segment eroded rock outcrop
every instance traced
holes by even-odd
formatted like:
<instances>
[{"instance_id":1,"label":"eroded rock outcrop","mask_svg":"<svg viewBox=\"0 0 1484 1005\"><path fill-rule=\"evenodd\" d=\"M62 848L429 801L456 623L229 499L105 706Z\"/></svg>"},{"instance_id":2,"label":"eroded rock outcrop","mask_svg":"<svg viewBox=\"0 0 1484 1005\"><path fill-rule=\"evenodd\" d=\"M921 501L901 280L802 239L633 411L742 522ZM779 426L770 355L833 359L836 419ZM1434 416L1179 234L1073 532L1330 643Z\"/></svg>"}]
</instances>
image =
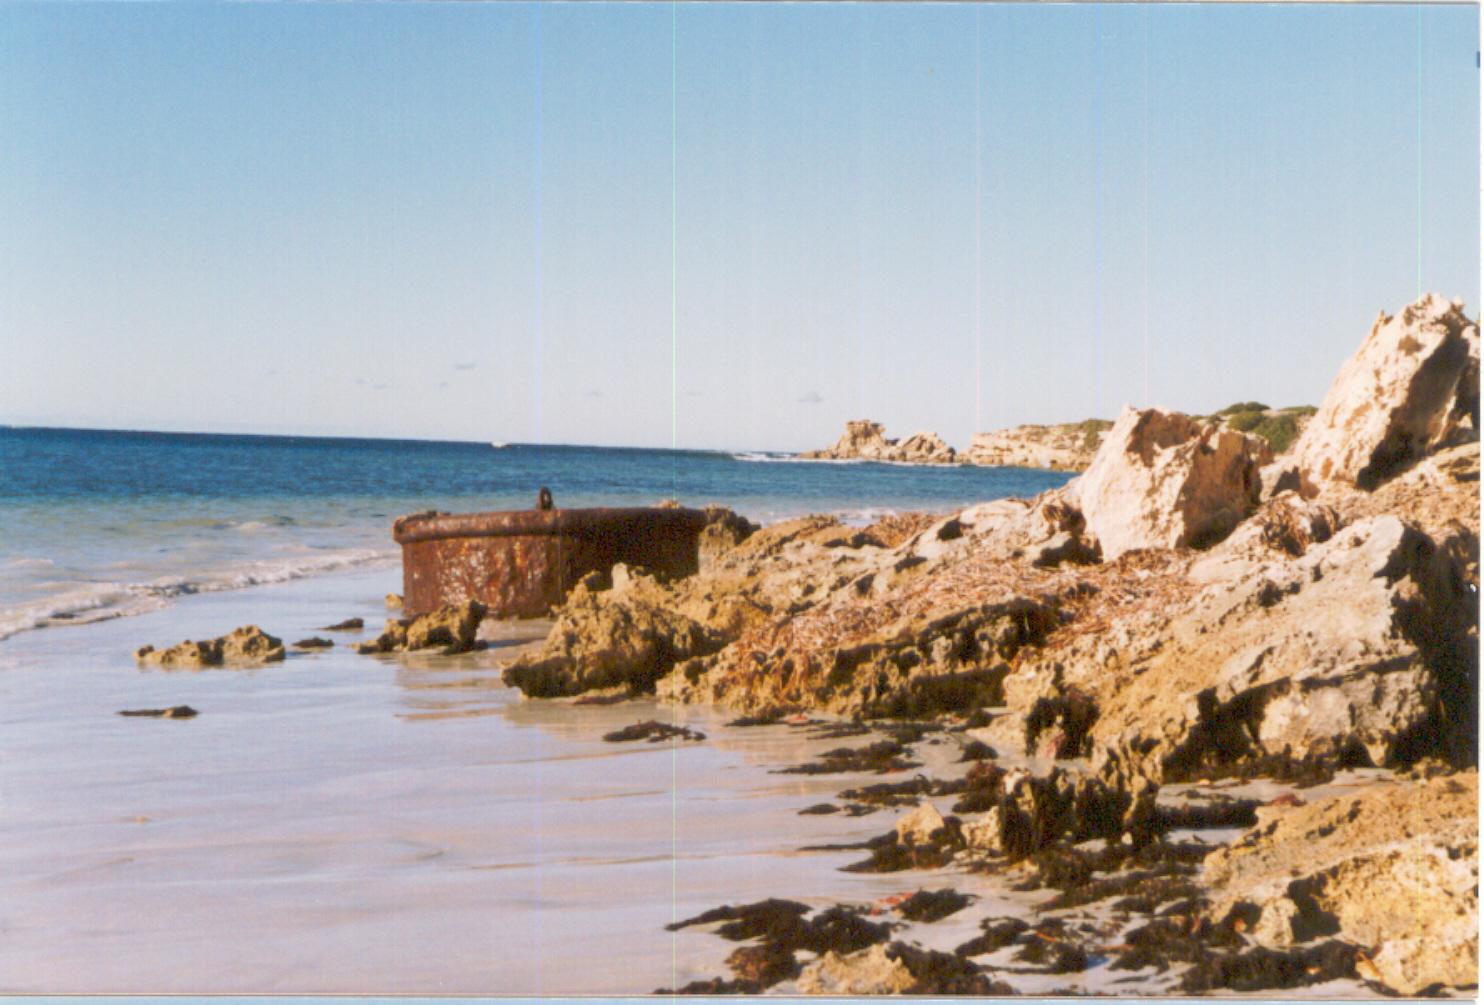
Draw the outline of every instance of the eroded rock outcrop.
<instances>
[{"instance_id":1,"label":"eroded rock outcrop","mask_svg":"<svg viewBox=\"0 0 1484 1005\"><path fill-rule=\"evenodd\" d=\"M868 420L854 420L847 423L845 432L835 445L823 450L805 452L799 456L808 459L850 460L864 460L903 463L957 463L956 451L933 432L919 432L899 441L885 437L885 427L880 423Z\"/></svg>"},{"instance_id":2,"label":"eroded rock outcrop","mask_svg":"<svg viewBox=\"0 0 1484 1005\"><path fill-rule=\"evenodd\" d=\"M364 654L435 649L445 654L467 652L476 648L478 628L486 613L486 607L478 601L471 600L460 604L443 605L436 610L413 618L387 620L382 633L375 639L357 646L355 651Z\"/></svg>"},{"instance_id":3,"label":"eroded rock outcrop","mask_svg":"<svg viewBox=\"0 0 1484 1005\"><path fill-rule=\"evenodd\" d=\"M163 650L147 645L135 651L135 658L138 663L166 668L200 668L239 665L252 665L280 661L285 658L285 649L281 639L268 634L256 626L241 626L229 634L211 640L195 641L188 640Z\"/></svg>"},{"instance_id":4,"label":"eroded rock outcrop","mask_svg":"<svg viewBox=\"0 0 1484 1005\"><path fill-rule=\"evenodd\" d=\"M1356 945L1364 956L1359 972L1406 996L1437 986L1456 988L1478 984L1478 774L1471 771L1418 783L1384 785L1299 806L1263 809L1257 826L1227 848L1216 850L1204 863L1204 879L1216 894L1210 914L1220 918L1245 901L1261 909L1249 935L1262 944L1281 948L1332 936Z\"/></svg>"},{"instance_id":5,"label":"eroded rock outcrop","mask_svg":"<svg viewBox=\"0 0 1484 1005\"><path fill-rule=\"evenodd\" d=\"M1259 469L1272 458L1265 441L1236 432L1203 425L1182 414L1152 409L1126 409L1107 435L1087 471L1068 487L1107 560L1140 548L1206 547L1223 538L1258 506L1261 488Z\"/></svg>"},{"instance_id":6,"label":"eroded rock outcrop","mask_svg":"<svg viewBox=\"0 0 1484 1005\"><path fill-rule=\"evenodd\" d=\"M1464 315L1462 303L1429 293L1394 316L1380 315L1363 345L1342 367L1318 411L1295 444L1283 470L1290 472L1289 482L1277 485L1314 491L1330 483L1350 484L1369 491L1431 452L1464 439L1478 439L1479 326Z\"/></svg>"},{"instance_id":7,"label":"eroded rock outcrop","mask_svg":"<svg viewBox=\"0 0 1484 1005\"><path fill-rule=\"evenodd\" d=\"M580 583L568 597L551 632L538 654L518 660L504 670L504 681L532 697L556 697L580 694L584 691L622 687L636 693L652 691L656 681L681 661L713 652L724 644L723 636L668 606L668 592L648 575L635 574L621 564L613 567L610 586L604 589L601 583Z\"/></svg>"}]
</instances>

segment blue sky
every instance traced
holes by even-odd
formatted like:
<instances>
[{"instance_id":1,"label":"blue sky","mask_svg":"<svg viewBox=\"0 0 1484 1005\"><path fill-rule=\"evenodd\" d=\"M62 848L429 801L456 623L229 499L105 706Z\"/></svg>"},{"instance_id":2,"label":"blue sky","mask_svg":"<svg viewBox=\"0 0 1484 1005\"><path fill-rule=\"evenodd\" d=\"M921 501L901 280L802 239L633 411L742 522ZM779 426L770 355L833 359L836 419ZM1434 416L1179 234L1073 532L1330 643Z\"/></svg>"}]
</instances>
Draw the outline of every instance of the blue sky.
<instances>
[{"instance_id":1,"label":"blue sky","mask_svg":"<svg viewBox=\"0 0 1484 1005\"><path fill-rule=\"evenodd\" d=\"M1207 411L1239 399L1315 403L1382 307L1393 312L1427 288L1479 304L1478 8L1378 6L544 5L5 4L0 21L0 423L797 450L832 442L846 418L876 417L897 435L932 428L962 447L976 428L1113 415L1126 402Z\"/></svg>"}]
</instances>

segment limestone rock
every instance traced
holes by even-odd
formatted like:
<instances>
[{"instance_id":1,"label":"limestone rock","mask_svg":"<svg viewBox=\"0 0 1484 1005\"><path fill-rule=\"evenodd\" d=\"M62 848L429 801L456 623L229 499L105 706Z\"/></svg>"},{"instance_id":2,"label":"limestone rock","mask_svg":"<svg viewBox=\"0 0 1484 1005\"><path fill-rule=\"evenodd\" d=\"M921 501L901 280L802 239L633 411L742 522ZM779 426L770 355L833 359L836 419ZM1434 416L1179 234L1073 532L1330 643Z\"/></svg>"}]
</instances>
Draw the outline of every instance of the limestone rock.
<instances>
[{"instance_id":1,"label":"limestone rock","mask_svg":"<svg viewBox=\"0 0 1484 1005\"><path fill-rule=\"evenodd\" d=\"M956 463L956 452L934 433L928 432L917 433L901 441L886 438L883 424L868 420L854 420L847 423L845 432L835 445L824 450L806 452L800 456L807 459L862 460L907 463Z\"/></svg>"},{"instance_id":2,"label":"limestone rock","mask_svg":"<svg viewBox=\"0 0 1484 1005\"><path fill-rule=\"evenodd\" d=\"M1069 488L1087 522L1088 531L1098 540L1104 559L1112 559L1130 550L1146 548L1206 547L1222 539L1258 506L1261 486L1259 468L1272 457L1264 440L1236 432L1202 425L1184 415L1152 409L1127 409L1121 413L1087 471Z\"/></svg>"},{"instance_id":3,"label":"limestone rock","mask_svg":"<svg viewBox=\"0 0 1484 1005\"><path fill-rule=\"evenodd\" d=\"M945 820L932 803L924 801L917 808L906 814L897 821L895 828L899 840L905 844L929 844L934 833L945 826Z\"/></svg>"},{"instance_id":4,"label":"limestone rock","mask_svg":"<svg viewBox=\"0 0 1484 1005\"><path fill-rule=\"evenodd\" d=\"M1402 995L1414 995L1435 984L1458 988L1477 984L1478 934L1478 771L1414 783L1385 784L1289 809L1263 810L1257 825L1229 847L1214 851L1204 862L1204 878L1216 897L1209 915L1222 918L1239 900L1257 904L1262 912L1249 936L1275 949L1321 937L1342 939L1362 947L1375 978Z\"/></svg>"},{"instance_id":5,"label":"limestone rock","mask_svg":"<svg viewBox=\"0 0 1484 1005\"><path fill-rule=\"evenodd\" d=\"M878 944L851 954L841 955L831 951L804 967L797 981L799 992L806 994L848 995L887 994L900 994L911 990L917 983L910 971L903 962L888 955L887 946Z\"/></svg>"},{"instance_id":6,"label":"limestone rock","mask_svg":"<svg viewBox=\"0 0 1484 1005\"><path fill-rule=\"evenodd\" d=\"M400 594L392 593L388 593L385 597L385 606L389 609L400 609L403 604L403 599Z\"/></svg>"},{"instance_id":7,"label":"limestone rock","mask_svg":"<svg viewBox=\"0 0 1484 1005\"><path fill-rule=\"evenodd\" d=\"M614 588L596 593L580 583L569 595L539 653L520 658L504 670L503 680L531 697L556 697L621 686L635 692L653 692L656 681L681 661L714 652L724 644L723 636L670 607L668 599L673 596L665 587L618 564L612 572Z\"/></svg>"},{"instance_id":8,"label":"limestone rock","mask_svg":"<svg viewBox=\"0 0 1484 1005\"><path fill-rule=\"evenodd\" d=\"M707 523L700 533L698 541L698 563L700 571L704 572L713 567L720 557L745 540L759 529L757 525L728 508L717 506L708 506L704 511L707 517Z\"/></svg>"},{"instance_id":9,"label":"limestone rock","mask_svg":"<svg viewBox=\"0 0 1484 1005\"><path fill-rule=\"evenodd\" d=\"M911 463L955 463L957 453L934 432L918 432L897 443L894 453L895 459Z\"/></svg>"},{"instance_id":10,"label":"limestone rock","mask_svg":"<svg viewBox=\"0 0 1484 1005\"><path fill-rule=\"evenodd\" d=\"M185 641L161 651L148 644L136 651L135 656L139 663L167 668L199 668L229 665L248 665L279 661L285 659L285 649L281 640L264 632L256 626L241 626L228 635L205 641Z\"/></svg>"},{"instance_id":11,"label":"limestone rock","mask_svg":"<svg viewBox=\"0 0 1484 1005\"><path fill-rule=\"evenodd\" d=\"M1394 317L1381 313L1361 348L1342 366L1321 406L1292 449L1290 466L1310 491L1338 481L1370 490L1438 448L1478 436L1479 328L1464 314L1461 301L1447 301L1437 294L1427 294Z\"/></svg>"},{"instance_id":12,"label":"limestone rock","mask_svg":"<svg viewBox=\"0 0 1484 1005\"><path fill-rule=\"evenodd\" d=\"M437 648L448 654L471 651L476 645L478 628L486 613L486 607L478 601L471 600L460 604L444 605L436 610L410 619L388 619L382 634L376 639L357 646L356 651L363 654L419 650Z\"/></svg>"},{"instance_id":13,"label":"limestone rock","mask_svg":"<svg viewBox=\"0 0 1484 1005\"><path fill-rule=\"evenodd\" d=\"M1359 521L1296 556L1262 543L1260 529L1249 530L1188 563L1174 559L1120 597L1097 596L1083 615L1101 627L1093 634L1069 632L1019 671L1025 678L1057 681L1054 691L1083 688L1098 711L1085 741L1097 764L1115 760L1155 780L1196 776L1208 768L1270 754L1313 755L1380 765L1404 764L1436 747L1467 757L1477 700L1477 602L1467 571L1477 567L1478 539L1464 530L1437 542L1393 515ZM1017 680L1005 682L1012 703L1034 700L1036 693Z\"/></svg>"}]
</instances>

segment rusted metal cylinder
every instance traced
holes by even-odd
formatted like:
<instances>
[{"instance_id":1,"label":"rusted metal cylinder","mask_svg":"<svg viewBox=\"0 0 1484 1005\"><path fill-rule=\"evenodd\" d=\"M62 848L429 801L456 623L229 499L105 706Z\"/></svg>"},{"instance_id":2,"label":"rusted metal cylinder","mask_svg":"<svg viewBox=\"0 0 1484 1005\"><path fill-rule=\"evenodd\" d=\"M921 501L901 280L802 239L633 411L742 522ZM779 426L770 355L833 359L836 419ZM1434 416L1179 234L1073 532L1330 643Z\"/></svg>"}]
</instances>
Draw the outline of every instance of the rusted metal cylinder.
<instances>
[{"instance_id":1,"label":"rusted metal cylinder","mask_svg":"<svg viewBox=\"0 0 1484 1005\"><path fill-rule=\"evenodd\" d=\"M595 508L510 511L468 514L419 514L397 518L393 525L393 537L403 548L403 609L410 614L425 613L441 605L475 599L487 605L490 617L537 617L548 613L584 575L622 563L643 567L669 577L688 575L698 570L698 538L708 519L703 511L678 508Z\"/></svg>"}]
</instances>

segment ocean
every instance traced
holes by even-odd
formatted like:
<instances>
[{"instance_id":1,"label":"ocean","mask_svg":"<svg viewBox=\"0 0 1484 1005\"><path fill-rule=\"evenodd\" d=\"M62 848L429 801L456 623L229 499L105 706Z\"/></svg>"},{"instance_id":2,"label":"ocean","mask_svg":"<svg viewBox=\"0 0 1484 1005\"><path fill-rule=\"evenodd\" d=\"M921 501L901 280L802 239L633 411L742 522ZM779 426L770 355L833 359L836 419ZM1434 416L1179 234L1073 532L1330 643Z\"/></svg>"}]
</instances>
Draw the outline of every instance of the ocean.
<instances>
[{"instance_id":1,"label":"ocean","mask_svg":"<svg viewBox=\"0 0 1484 1005\"><path fill-rule=\"evenodd\" d=\"M724 504L762 524L814 512L834 513L849 523L868 523L891 511L945 511L1008 495L1028 496L1065 483L1067 474L1019 469L799 461L790 455L758 452L680 451L486 443L158 433L0 427L0 640L20 632L144 613L193 594L249 587L397 561L389 526L397 515L431 509L455 512L527 508L543 485L551 489L558 506L641 506L674 497L686 505Z\"/></svg>"}]
</instances>

